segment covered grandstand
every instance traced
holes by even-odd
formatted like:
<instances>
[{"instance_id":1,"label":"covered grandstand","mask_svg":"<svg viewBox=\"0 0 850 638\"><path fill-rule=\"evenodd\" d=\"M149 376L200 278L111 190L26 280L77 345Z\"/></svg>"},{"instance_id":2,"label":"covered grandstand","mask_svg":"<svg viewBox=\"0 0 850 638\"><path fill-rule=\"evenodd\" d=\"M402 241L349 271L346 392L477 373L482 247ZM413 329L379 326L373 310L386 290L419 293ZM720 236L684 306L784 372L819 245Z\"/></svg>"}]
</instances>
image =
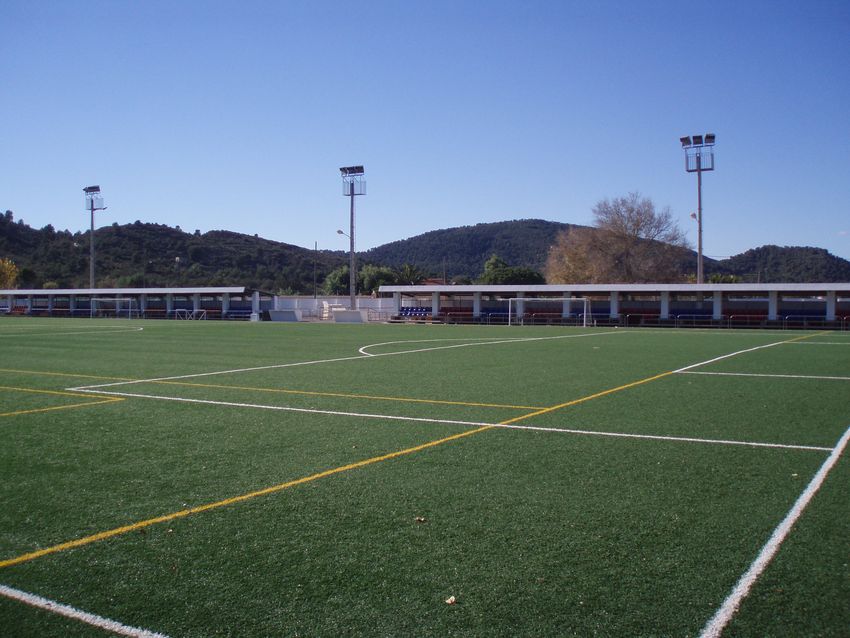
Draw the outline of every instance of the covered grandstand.
<instances>
[{"instance_id":1,"label":"covered grandstand","mask_svg":"<svg viewBox=\"0 0 850 638\"><path fill-rule=\"evenodd\" d=\"M607 284L543 285L449 285L381 286L380 293L393 296L393 317L407 321L440 321L450 323L508 323L573 325L587 321L597 325L641 326L807 328L850 329L850 283L759 283L752 284Z\"/></svg>"},{"instance_id":2,"label":"covered grandstand","mask_svg":"<svg viewBox=\"0 0 850 638\"><path fill-rule=\"evenodd\" d=\"M274 299L271 294L243 287L187 287L183 288L132 288L0 290L0 313L15 315L68 317L120 317L173 319L245 319L256 318L273 307Z\"/></svg>"}]
</instances>

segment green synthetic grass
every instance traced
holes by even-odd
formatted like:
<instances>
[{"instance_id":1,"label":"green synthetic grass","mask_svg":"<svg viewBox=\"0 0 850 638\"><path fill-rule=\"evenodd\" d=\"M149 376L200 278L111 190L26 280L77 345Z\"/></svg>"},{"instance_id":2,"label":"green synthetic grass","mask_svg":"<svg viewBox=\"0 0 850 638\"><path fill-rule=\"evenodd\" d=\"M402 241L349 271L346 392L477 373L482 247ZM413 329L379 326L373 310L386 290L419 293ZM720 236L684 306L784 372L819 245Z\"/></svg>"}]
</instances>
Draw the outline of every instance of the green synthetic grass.
<instances>
[{"instance_id":1,"label":"green synthetic grass","mask_svg":"<svg viewBox=\"0 0 850 638\"><path fill-rule=\"evenodd\" d=\"M122 622L173 636L418 635L441 636L696 636L824 461L829 451L752 447L495 428L331 476L0 569L0 583ZM0 387L79 394L71 388L132 379L148 381L102 389L143 395L220 402L209 404L131 397L105 404L65 407L104 399L0 389L0 414L28 411L0 419L4 506L0 515L0 560L187 508L212 503L474 430L476 425L375 418L381 415L483 424L507 421L739 351L806 336L804 341L763 348L698 368L704 372L850 377L850 335L809 333L412 326L4 319L0 321ZM716 376L677 373L517 421L517 425L590 431L832 447L850 424L850 381L838 379ZM842 458L726 631L728 636L845 636L849 622L847 459ZM0 597L0 634L20 636L97 636L104 632ZM163 381L167 377L230 370L243 371ZM279 411L256 406L297 408L314 412ZM310 361L326 363L247 370Z\"/></svg>"}]
</instances>

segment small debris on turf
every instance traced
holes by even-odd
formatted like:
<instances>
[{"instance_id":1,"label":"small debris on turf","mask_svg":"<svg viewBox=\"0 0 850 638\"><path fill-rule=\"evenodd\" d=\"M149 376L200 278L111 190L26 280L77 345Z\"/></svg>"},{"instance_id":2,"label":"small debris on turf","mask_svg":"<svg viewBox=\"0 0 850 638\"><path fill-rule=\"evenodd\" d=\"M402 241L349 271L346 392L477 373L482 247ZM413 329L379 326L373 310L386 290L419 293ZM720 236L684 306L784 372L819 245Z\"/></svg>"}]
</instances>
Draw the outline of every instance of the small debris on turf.
<instances>
[{"instance_id":1,"label":"small debris on turf","mask_svg":"<svg viewBox=\"0 0 850 638\"><path fill-rule=\"evenodd\" d=\"M427 522L427 519L424 517L420 516L416 516L415 518L415 522L419 523L423 523Z\"/></svg>"},{"instance_id":2,"label":"small debris on turf","mask_svg":"<svg viewBox=\"0 0 850 638\"><path fill-rule=\"evenodd\" d=\"M453 595L446 599L445 602L447 604L452 605L456 604L456 597Z\"/></svg>"}]
</instances>

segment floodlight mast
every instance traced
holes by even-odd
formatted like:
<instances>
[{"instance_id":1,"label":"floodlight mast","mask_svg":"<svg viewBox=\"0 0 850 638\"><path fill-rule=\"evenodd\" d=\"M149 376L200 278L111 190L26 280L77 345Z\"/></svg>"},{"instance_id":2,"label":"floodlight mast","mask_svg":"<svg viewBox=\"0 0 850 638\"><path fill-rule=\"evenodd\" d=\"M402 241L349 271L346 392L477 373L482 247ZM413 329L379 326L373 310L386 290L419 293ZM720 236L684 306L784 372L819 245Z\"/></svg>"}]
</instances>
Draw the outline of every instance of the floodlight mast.
<instances>
[{"instance_id":1,"label":"floodlight mast","mask_svg":"<svg viewBox=\"0 0 850 638\"><path fill-rule=\"evenodd\" d=\"M697 280L698 285L704 283L703 252L702 209L702 171L714 171L714 147L716 136L712 132L704 135L698 135L680 137L680 141L685 152L685 167L687 172L697 172L698 206L696 217L698 228L698 247Z\"/></svg>"},{"instance_id":2,"label":"floodlight mast","mask_svg":"<svg viewBox=\"0 0 850 638\"><path fill-rule=\"evenodd\" d=\"M102 206L103 201L100 194L101 192L99 185L85 187L84 190L87 207L90 213L90 264L89 277L90 289L95 289L95 256L94 233L94 212L98 210L106 210L107 207ZM93 316L93 308L90 302L90 316Z\"/></svg>"},{"instance_id":3,"label":"floodlight mast","mask_svg":"<svg viewBox=\"0 0 850 638\"><path fill-rule=\"evenodd\" d=\"M343 196L350 197L350 230L348 234L338 230L338 234L346 235L350 241L349 285L350 301L350 309L356 309L356 267L355 244L355 196L366 194L366 183L363 178L365 171L362 165L343 167L339 168L343 182Z\"/></svg>"}]
</instances>

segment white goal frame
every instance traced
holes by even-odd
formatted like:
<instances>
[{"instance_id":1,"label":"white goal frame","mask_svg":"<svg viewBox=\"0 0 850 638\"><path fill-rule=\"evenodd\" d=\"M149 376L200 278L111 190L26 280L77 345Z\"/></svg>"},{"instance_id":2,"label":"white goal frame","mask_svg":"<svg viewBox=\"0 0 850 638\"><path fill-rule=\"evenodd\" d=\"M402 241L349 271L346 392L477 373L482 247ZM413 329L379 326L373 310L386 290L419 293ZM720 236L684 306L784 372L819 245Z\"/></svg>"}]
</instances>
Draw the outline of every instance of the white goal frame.
<instances>
[{"instance_id":1,"label":"white goal frame","mask_svg":"<svg viewBox=\"0 0 850 638\"><path fill-rule=\"evenodd\" d=\"M563 307L563 303L569 301L571 304L580 302L583 304L582 323L582 327L587 327L591 308L591 302L590 298L584 297L523 297L519 298L508 298L508 325L523 325L522 317L517 315L517 320L512 322L515 313L514 308L514 302L539 302L543 301L550 302L561 302L561 307Z\"/></svg>"},{"instance_id":2,"label":"white goal frame","mask_svg":"<svg viewBox=\"0 0 850 638\"><path fill-rule=\"evenodd\" d=\"M90 309L90 316L93 318L98 310L103 310L115 313L116 318L120 318L125 312L128 319L135 317L140 319L141 313L138 304L138 300L133 297L91 297L89 301Z\"/></svg>"}]
</instances>

